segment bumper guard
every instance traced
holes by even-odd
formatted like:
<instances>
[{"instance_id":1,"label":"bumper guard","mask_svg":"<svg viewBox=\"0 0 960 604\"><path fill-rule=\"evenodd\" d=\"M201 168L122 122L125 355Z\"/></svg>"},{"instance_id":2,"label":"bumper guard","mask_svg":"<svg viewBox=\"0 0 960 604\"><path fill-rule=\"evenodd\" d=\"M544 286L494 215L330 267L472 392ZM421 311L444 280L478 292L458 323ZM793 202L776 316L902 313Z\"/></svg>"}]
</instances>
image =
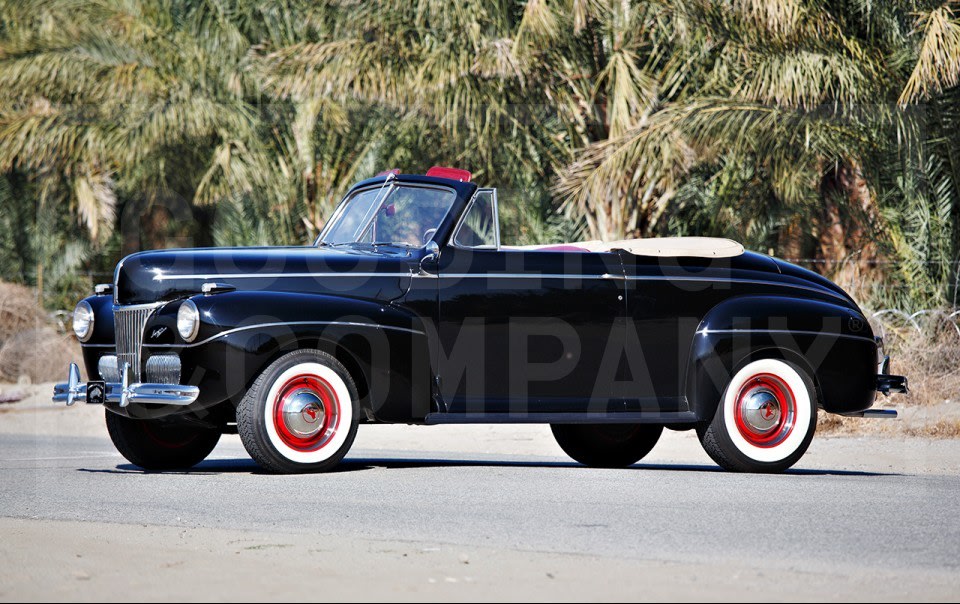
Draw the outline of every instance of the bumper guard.
<instances>
[{"instance_id":1,"label":"bumper guard","mask_svg":"<svg viewBox=\"0 0 960 604\"><path fill-rule=\"evenodd\" d=\"M885 395L896 393L906 394L909 390L906 376L892 375L889 373L890 367L890 356L884 356L878 366L877 385L876 390Z\"/></svg>"}]
</instances>

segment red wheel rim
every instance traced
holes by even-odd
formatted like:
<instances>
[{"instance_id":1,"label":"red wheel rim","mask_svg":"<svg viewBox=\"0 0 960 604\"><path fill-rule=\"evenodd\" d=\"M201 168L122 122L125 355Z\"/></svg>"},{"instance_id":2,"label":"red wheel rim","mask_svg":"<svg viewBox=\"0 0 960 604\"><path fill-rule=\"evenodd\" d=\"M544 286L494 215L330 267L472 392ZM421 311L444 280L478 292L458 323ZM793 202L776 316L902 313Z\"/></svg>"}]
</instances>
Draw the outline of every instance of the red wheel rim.
<instances>
[{"instance_id":1,"label":"red wheel rim","mask_svg":"<svg viewBox=\"0 0 960 604\"><path fill-rule=\"evenodd\" d=\"M279 390L273 405L273 421L277 433L284 444L298 451L315 451L324 447L333 437L339 425L339 401L334 390L326 380L311 374L301 374L288 379Z\"/></svg>"},{"instance_id":2,"label":"red wheel rim","mask_svg":"<svg viewBox=\"0 0 960 604\"><path fill-rule=\"evenodd\" d=\"M749 443L757 447L768 448L776 446L784 441L792 432L796 418L796 402L793 392L783 379L773 374L765 373L752 376L743 383L737 396L734 412L735 422L742 437Z\"/></svg>"}]
</instances>

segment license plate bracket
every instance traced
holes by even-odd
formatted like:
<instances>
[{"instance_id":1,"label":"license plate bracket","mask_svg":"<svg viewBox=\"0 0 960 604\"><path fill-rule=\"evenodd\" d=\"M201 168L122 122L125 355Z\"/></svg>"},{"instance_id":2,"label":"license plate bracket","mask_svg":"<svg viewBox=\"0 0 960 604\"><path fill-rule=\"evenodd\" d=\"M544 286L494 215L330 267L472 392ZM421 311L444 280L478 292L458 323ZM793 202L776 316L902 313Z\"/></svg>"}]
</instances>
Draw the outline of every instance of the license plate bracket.
<instances>
[{"instance_id":1,"label":"license plate bracket","mask_svg":"<svg viewBox=\"0 0 960 604\"><path fill-rule=\"evenodd\" d=\"M87 381L86 398L87 404L98 404L102 405L105 401L106 393L106 385L105 381Z\"/></svg>"}]
</instances>

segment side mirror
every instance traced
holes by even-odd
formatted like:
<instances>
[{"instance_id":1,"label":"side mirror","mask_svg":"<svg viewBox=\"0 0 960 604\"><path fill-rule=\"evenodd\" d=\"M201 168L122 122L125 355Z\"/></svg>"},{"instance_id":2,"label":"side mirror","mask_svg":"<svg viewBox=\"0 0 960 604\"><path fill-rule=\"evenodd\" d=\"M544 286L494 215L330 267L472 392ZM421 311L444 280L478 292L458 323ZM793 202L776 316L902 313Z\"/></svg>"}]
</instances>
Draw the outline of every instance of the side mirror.
<instances>
[{"instance_id":1,"label":"side mirror","mask_svg":"<svg viewBox=\"0 0 960 604\"><path fill-rule=\"evenodd\" d=\"M431 273L424 268L429 263L435 263L439 257L440 249L439 244L435 241L432 240L427 242L424 248L425 253L420 262L419 269L420 275L431 275Z\"/></svg>"}]
</instances>

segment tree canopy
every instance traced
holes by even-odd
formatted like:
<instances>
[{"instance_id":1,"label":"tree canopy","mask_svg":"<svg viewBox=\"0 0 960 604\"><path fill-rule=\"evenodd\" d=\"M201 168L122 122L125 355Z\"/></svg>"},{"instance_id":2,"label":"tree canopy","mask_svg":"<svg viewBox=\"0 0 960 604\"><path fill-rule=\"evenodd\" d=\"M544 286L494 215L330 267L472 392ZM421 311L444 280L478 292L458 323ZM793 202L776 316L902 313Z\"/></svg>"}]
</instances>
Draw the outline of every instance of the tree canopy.
<instances>
[{"instance_id":1,"label":"tree canopy","mask_svg":"<svg viewBox=\"0 0 960 604\"><path fill-rule=\"evenodd\" d=\"M461 165L503 192L505 240L532 242L580 235L607 238L683 234L731 236L758 250L812 261L814 268L833 277L855 279L865 301L909 307L956 305L960 168L953 152L960 143L960 5L950 2L771 0L497 0L261 1L245 0L0 0L0 276L45 285L62 294L77 286L76 269L105 270L125 251L151 245L293 243L312 238L350 182L391 167L420 172L433 164Z\"/></svg>"}]
</instances>

